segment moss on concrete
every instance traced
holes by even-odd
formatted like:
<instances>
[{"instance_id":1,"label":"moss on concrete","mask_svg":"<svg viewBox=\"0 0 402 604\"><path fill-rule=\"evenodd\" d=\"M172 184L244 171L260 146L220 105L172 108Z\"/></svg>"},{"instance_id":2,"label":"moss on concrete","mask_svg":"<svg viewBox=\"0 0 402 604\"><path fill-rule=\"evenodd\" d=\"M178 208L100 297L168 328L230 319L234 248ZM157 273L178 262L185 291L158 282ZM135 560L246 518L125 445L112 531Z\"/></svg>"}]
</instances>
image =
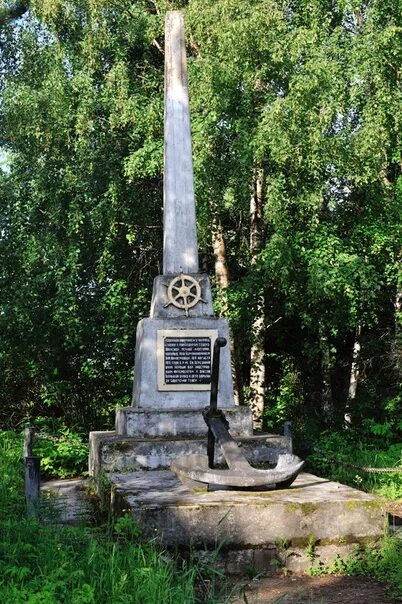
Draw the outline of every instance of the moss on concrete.
<instances>
[{"instance_id":1,"label":"moss on concrete","mask_svg":"<svg viewBox=\"0 0 402 604\"><path fill-rule=\"evenodd\" d=\"M299 502L295 503L291 502L291 503L286 504L285 509L290 513L301 511L303 516L307 516L311 515L320 507L319 504L308 502Z\"/></svg>"}]
</instances>

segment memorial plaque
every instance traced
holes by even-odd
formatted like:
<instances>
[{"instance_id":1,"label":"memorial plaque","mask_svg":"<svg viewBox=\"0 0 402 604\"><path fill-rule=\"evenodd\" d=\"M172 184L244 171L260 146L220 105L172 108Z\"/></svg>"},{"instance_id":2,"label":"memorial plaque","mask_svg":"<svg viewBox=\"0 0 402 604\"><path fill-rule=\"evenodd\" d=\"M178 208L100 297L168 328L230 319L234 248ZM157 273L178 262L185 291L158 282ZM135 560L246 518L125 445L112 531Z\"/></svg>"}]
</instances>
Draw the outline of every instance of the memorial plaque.
<instances>
[{"instance_id":1,"label":"memorial plaque","mask_svg":"<svg viewBox=\"0 0 402 604\"><path fill-rule=\"evenodd\" d=\"M210 390L210 384L213 344L218 335L217 330L158 330L158 390Z\"/></svg>"}]
</instances>

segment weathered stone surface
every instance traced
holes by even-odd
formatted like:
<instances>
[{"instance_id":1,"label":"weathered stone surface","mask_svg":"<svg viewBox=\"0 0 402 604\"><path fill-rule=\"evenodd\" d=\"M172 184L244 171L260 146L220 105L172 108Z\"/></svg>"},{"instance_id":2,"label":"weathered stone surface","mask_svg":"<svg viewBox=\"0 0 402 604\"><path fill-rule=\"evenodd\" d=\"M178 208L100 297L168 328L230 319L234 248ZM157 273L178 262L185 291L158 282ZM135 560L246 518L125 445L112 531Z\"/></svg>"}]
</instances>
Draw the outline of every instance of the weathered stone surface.
<instances>
[{"instance_id":1,"label":"weathered stone surface","mask_svg":"<svg viewBox=\"0 0 402 604\"><path fill-rule=\"evenodd\" d=\"M72 525L82 525L88 523L90 519L91 511L87 490L89 486L89 480L80 478L66 479L44 481L41 486L42 500L44 496L51 499L52 505L56 513L49 517L44 514L47 521L63 524Z\"/></svg>"},{"instance_id":2,"label":"weathered stone surface","mask_svg":"<svg viewBox=\"0 0 402 604\"><path fill-rule=\"evenodd\" d=\"M112 472L168 469L173 459L195 453L205 454L207 445L206 438L155 438L151 440L138 438L119 436L112 432L91 432L90 439L89 470L91 475L96 476L101 469L107 472ZM276 435L264 434L256 436L244 436L236 439L248 460L252 465L265 464L275 464L280 453L289 453L291 449L290 439ZM223 463L223 457L219 446L216 446L216 457L217 463Z\"/></svg>"},{"instance_id":3,"label":"weathered stone surface","mask_svg":"<svg viewBox=\"0 0 402 604\"><path fill-rule=\"evenodd\" d=\"M283 547L279 542L268 547L241 549L222 551L216 562L228 575L246 575L252 572L267 575L275 574L279 568L285 568L293 573L304 573L313 565L317 566L321 564L328 565L338 556L344 559L353 554L356 548L356 543L352 544L320 545L319 541L311 547L311 554L307 555L306 547L295 547L289 546ZM261 603L266 600L259 600Z\"/></svg>"},{"instance_id":4,"label":"weathered stone surface","mask_svg":"<svg viewBox=\"0 0 402 604\"><path fill-rule=\"evenodd\" d=\"M186 273L198 273L198 252L196 226L191 138L186 59L183 16L179 11L167 12L165 26L165 113L164 136L164 223L163 274L173 274L182 271Z\"/></svg>"},{"instance_id":5,"label":"weathered stone surface","mask_svg":"<svg viewBox=\"0 0 402 604\"><path fill-rule=\"evenodd\" d=\"M137 328L135 371L133 394L133 407L155 409L195 408L202 409L209 404L209 390L166 391L157 390L157 330L198 330L202 329L209 330L217 330L219 337L225 337L229 343L229 335L228 324L225 319L212 317L206 318L198 318L184 317L173 319L144 319L139 322ZM220 378L219 383L218 404L221 408L234 406L233 388L231 372L230 348L228 344L221 351Z\"/></svg>"},{"instance_id":6,"label":"weathered stone surface","mask_svg":"<svg viewBox=\"0 0 402 604\"><path fill-rule=\"evenodd\" d=\"M308 474L301 474L289 489L277 491L216 491L196 494L190 491L169 471L111 474L113 489L112 504L116 511L121 507L129 510L142 529L144 539L158 537L162 543L168 546L184 545L213 546L224 542L226 549L266 548L279 542L287 542L290 547L303 547L312 542L322 546L355 543L377 539L384 533L385 517L380 499L355 489Z\"/></svg>"},{"instance_id":7,"label":"weathered stone surface","mask_svg":"<svg viewBox=\"0 0 402 604\"><path fill-rule=\"evenodd\" d=\"M181 437L185 438L198 436L206 438L208 429L202 414L201 410L188 408L167 410L163 409L147 409L131 407L117 409L116 414L116 433L122 436L130 436L143 438L166 437ZM230 426L230 433L234 436L247 435L251 436L253 432L252 419L252 411L247 407L234 406L223 409Z\"/></svg>"}]
</instances>

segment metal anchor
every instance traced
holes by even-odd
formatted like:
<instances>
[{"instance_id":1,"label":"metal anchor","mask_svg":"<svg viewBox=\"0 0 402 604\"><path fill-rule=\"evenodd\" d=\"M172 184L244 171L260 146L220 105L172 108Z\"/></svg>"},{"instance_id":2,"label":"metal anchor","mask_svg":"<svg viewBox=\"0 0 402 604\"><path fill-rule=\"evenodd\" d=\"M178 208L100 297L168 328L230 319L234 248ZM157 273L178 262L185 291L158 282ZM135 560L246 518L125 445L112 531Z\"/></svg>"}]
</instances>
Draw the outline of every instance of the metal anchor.
<instances>
[{"instance_id":1,"label":"metal anchor","mask_svg":"<svg viewBox=\"0 0 402 604\"><path fill-rule=\"evenodd\" d=\"M287 488L292 484L304 465L304 461L292 454L279 454L276 466L271 469L257 469L252 467L234 440L229 433L229 425L222 411L217 408L217 396L219 375L220 349L227 343L225 338L217 338L214 345L211 384L210 406L203 411L203 416L208 426L208 436L207 455L193 454L174 460L171 465L171 469L184 481L188 480L228 488ZM219 469L214 467L215 442L220 444L228 469Z\"/></svg>"}]
</instances>

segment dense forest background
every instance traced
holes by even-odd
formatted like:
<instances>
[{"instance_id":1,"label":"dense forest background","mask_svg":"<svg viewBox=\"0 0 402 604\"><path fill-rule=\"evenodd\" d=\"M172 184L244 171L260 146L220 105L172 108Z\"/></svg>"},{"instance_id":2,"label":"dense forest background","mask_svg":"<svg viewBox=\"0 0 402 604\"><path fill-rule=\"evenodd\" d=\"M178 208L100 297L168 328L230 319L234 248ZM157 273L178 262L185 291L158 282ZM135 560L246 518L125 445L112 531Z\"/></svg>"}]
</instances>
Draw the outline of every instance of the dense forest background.
<instances>
[{"instance_id":1,"label":"dense forest background","mask_svg":"<svg viewBox=\"0 0 402 604\"><path fill-rule=\"evenodd\" d=\"M54 416L84 431L112 426L115 407L130 404L136 321L149 313L152 280L161 270L163 138L163 25L166 9L185 11L200 253L203 268L213 276L217 311L229 317L233 339L234 376L239 403L251 404L257 425L275 428L291 418L302 441L313 439L324 430L350 425L390 439L400 438L402 401L402 146L401 126L402 0L178 0L33 0L22 3L0 0L0 306L0 420L2 427L16 427L39 416Z\"/></svg>"}]
</instances>

